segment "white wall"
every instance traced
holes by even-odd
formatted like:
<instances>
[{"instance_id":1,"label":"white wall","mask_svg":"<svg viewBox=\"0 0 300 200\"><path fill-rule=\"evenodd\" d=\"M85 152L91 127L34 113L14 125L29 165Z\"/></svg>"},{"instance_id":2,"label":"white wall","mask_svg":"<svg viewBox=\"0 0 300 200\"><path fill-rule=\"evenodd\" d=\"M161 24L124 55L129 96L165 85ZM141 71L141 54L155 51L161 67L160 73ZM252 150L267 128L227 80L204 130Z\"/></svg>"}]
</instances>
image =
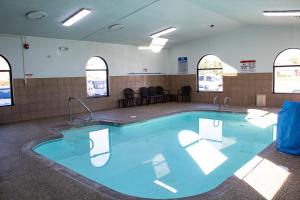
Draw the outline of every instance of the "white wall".
<instances>
[{"instance_id":1,"label":"white wall","mask_svg":"<svg viewBox=\"0 0 300 200\"><path fill-rule=\"evenodd\" d=\"M155 54L149 51L140 51L134 46L113 44L93 42L55 39L34 37L25 37L30 46L30 49L24 51L25 74L33 74L33 78L64 77L85 77L85 65L89 58L93 56L100 56L104 58L108 64L110 76L126 75L132 72L143 72L143 68L147 67L149 72L158 72L165 73L168 65L168 50L163 50L160 54ZM22 55L22 43L20 37L6 36L0 36L0 54L6 57L12 65L13 75L14 78L24 78ZM68 47L70 50L63 52L59 52L59 47Z\"/></svg>"},{"instance_id":2,"label":"white wall","mask_svg":"<svg viewBox=\"0 0 300 200\"><path fill-rule=\"evenodd\" d=\"M208 54L213 54L217 56L228 65L234 67L239 73L240 67L240 60L256 60L257 72L272 72L274 59L283 50L289 48L300 48L300 28L293 27L293 32L291 27L287 26L245 26L234 30L198 40L179 45L170 49L169 52L169 57L170 67L167 73L170 74L177 74L178 70L177 58L181 56L187 56L189 64L189 74L196 74L196 67L200 58Z\"/></svg>"},{"instance_id":3,"label":"white wall","mask_svg":"<svg viewBox=\"0 0 300 200\"><path fill-rule=\"evenodd\" d=\"M239 71L241 60L245 60L252 59L256 60L257 72L272 72L273 62L278 53L287 48L300 48L300 28L293 28L293 35L291 38L291 27L285 26L246 26L228 32L222 33L176 46L168 50L164 50L160 53L156 54L149 51L140 51L134 46L104 43L56 39L33 37L27 37L27 40L30 45L30 49L24 51L25 70L27 74L33 74L33 78L58 77L85 77L85 65L88 59L93 56L101 56L107 61L109 68L110 76L126 75L132 72L142 72L143 68L147 67L149 72L159 72L169 74L177 74L178 70L177 58L181 56L187 56L189 64L189 74L195 74L198 61L203 55L212 54L216 55L226 63ZM22 43L20 37L6 36L0 36L0 54L6 56L13 67L13 78L23 78ZM58 47L69 47L68 51L59 54Z\"/></svg>"},{"instance_id":4,"label":"white wall","mask_svg":"<svg viewBox=\"0 0 300 200\"><path fill-rule=\"evenodd\" d=\"M0 55L4 56L8 60L12 67L13 76L16 77L21 77L23 76L22 59L21 39L22 38L5 36L6 37L0 37Z\"/></svg>"}]
</instances>

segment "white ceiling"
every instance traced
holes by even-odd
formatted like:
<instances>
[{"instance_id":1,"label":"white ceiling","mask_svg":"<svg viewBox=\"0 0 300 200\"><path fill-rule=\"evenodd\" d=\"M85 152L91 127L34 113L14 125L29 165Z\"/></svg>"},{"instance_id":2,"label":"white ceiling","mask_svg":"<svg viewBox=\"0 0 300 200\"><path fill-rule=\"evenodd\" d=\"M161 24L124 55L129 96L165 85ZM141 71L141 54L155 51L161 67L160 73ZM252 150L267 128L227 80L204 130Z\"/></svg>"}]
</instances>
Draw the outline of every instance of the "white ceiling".
<instances>
[{"instance_id":1,"label":"white ceiling","mask_svg":"<svg viewBox=\"0 0 300 200\"><path fill-rule=\"evenodd\" d=\"M171 26L175 26L179 29L168 37L170 40L169 45L174 45L198 38L236 28L237 27L247 25L287 25L291 24L300 25L300 19L292 18L277 18L266 17L262 15L262 10L277 10L286 9L295 10L300 9L300 0L46 0L41 1L35 0L0 0L0 34L26 35L66 39L82 40L106 42L136 45L142 45L149 44L151 39L148 37L150 34ZM81 8L87 8L93 10L91 14L76 24L70 27L66 27L62 26L61 22L75 12ZM26 18L25 14L30 11L44 11L48 14L47 18L37 21L33 21ZM118 23L126 25L124 29L117 31L109 31L108 26ZM212 24L216 25L213 30L208 26Z\"/></svg>"}]
</instances>

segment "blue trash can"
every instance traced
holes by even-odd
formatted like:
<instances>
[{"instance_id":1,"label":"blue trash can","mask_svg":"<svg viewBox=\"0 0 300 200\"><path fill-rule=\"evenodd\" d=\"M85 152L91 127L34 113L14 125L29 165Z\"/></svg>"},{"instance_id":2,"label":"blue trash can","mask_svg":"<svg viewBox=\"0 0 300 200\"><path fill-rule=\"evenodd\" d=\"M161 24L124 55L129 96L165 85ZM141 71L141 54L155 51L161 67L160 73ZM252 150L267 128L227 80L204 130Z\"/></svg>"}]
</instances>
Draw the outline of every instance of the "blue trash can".
<instances>
[{"instance_id":1,"label":"blue trash can","mask_svg":"<svg viewBox=\"0 0 300 200\"><path fill-rule=\"evenodd\" d=\"M298 102L293 102L285 101L279 113L278 112L277 134L277 149L278 151L290 154L296 155L300 155L300 103Z\"/></svg>"}]
</instances>

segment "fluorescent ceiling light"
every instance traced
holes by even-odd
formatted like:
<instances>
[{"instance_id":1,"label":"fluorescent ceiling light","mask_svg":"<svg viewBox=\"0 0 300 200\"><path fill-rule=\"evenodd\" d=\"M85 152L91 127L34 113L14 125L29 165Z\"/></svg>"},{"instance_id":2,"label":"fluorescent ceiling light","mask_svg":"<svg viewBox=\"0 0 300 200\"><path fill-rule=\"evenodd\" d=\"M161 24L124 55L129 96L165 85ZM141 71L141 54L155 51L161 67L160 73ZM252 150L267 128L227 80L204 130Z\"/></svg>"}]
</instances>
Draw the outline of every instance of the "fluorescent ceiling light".
<instances>
[{"instance_id":1,"label":"fluorescent ceiling light","mask_svg":"<svg viewBox=\"0 0 300 200\"><path fill-rule=\"evenodd\" d=\"M292 16L290 17L296 16L300 16L300 10L283 10L281 11L264 11L263 14L265 16Z\"/></svg>"},{"instance_id":2,"label":"fluorescent ceiling light","mask_svg":"<svg viewBox=\"0 0 300 200\"><path fill-rule=\"evenodd\" d=\"M175 27L172 27L168 28L164 30L158 32L151 35L149 36L152 38L156 38L169 33L176 31L176 28Z\"/></svg>"},{"instance_id":3,"label":"fluorescent ceiling light","mask_svg":"<svg viewBox=\"0 0 300 200\"><path fill-rule=\"evenodd\" d=\"M81 9L63 22L63 26L70 26L77 22L86 16L91 13L91 11L87 9Z\"/></svg>"}]
</instances>

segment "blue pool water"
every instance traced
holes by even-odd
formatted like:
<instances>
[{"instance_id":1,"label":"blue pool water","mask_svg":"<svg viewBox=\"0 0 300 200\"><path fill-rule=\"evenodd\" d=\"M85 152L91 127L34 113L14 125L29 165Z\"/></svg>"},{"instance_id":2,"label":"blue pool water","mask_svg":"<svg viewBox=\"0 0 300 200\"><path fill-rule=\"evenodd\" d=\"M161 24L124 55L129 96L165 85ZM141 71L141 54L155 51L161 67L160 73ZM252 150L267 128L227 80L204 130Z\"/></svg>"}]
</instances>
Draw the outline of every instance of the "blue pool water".
<instances>
[{"instance_id":1,"label":"blue pool water","mask_svg":"<svg viewBox=\"0 0 300 200\"><path fill-rule=\"evenodd\" d=\"M158 199L176 198L197 195L211 190L219 185L248 161L273 142L273 125L263 128L245 120L246 115L229 113L213 112L187 112L122 126L96 125L62 131L64 138L40 144L36 147L34 151L90 179L114 190L125 194L140 197Z\"/></svg>"}]
</instances>

